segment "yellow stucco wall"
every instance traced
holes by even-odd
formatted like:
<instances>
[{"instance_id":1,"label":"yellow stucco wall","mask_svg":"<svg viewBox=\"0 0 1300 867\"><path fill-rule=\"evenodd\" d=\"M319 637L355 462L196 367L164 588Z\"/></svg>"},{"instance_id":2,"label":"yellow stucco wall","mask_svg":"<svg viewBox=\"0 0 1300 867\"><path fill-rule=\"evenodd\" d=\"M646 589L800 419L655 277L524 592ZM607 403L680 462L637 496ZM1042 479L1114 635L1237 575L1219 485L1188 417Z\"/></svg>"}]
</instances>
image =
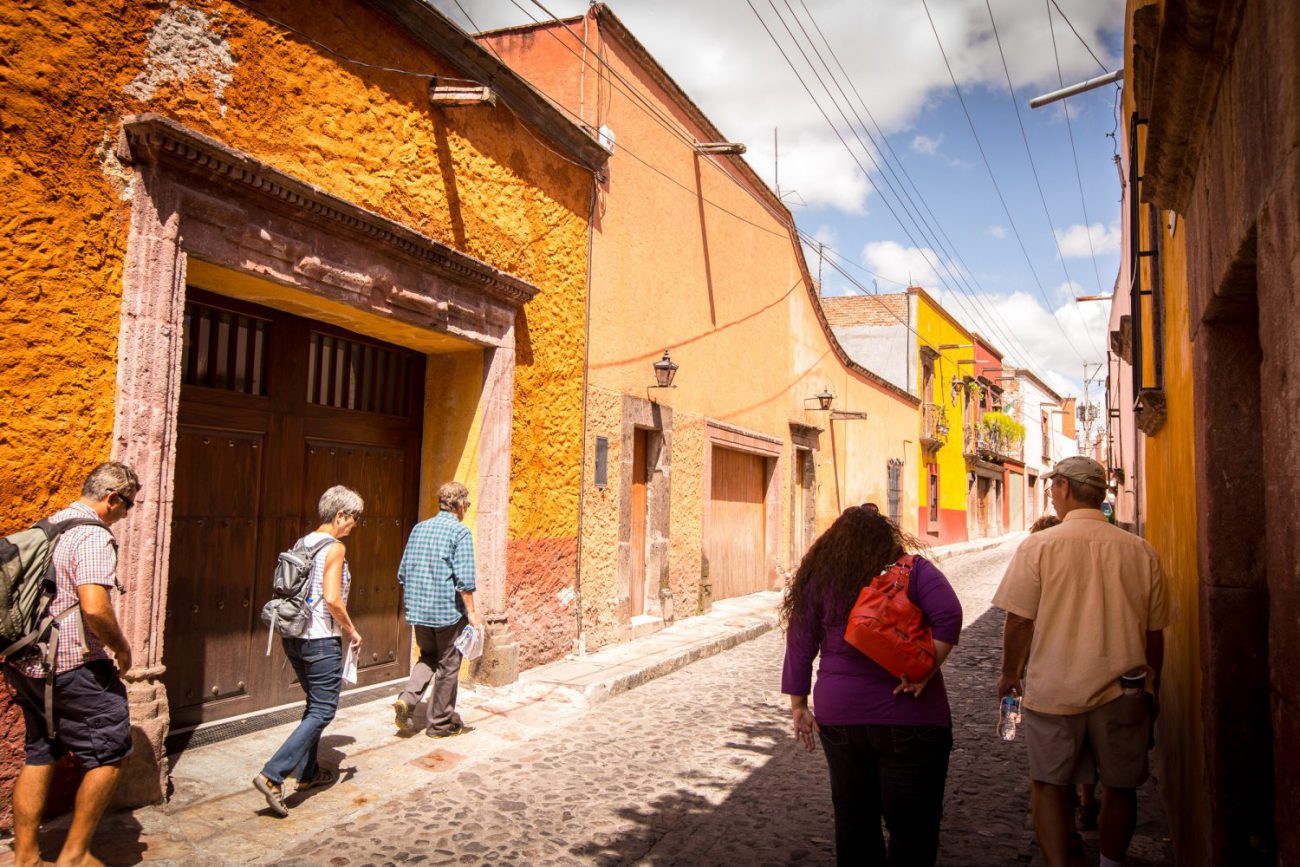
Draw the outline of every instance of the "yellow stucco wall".
<instances>
[{"instance_id":1,"label":"yellow stucco wall","mask_svg":"<svg viewBox=\"0 0 1300 867\"><path fill-rule=\"evenodd\" d=\"M949 432L945 443L931 455L925 456L918 469L919 507L924 510L930 506L927 463L933 461L939 465L939 509L965 512L967 500L966 464L963 443L962 391L958 391L955 398L951 383L955 375L959 380L972 372L973 364L959 364L963 360L974 360L974 348L938 350L940 345L973 346L973 336L957 323L928 296L922 293L911 293L916 300L916 328L919 348L929 347L940 354L934 361L934 403L945 408ZM917 377L917 393L923 395L924 384L919 358L916 363Z\"/></svg>"},{"instance_id":2,"label":"yellow stucco wall","mask_svg":"<svg viewBox=\"0 0 1300 867\"><path fill-rule=\"evenodd\" d=\"M1197 817L1208 816L1204 779L1198 564L1192 343L1188 331L1187 234L1180 220L1171 234L1167 212L1160 213L1162 237L1161 273L1164 305L1163 364L1167 419L1156 435L1145 437L1141 455L1144 487L1142 509L1146 537L1159 554L1177 612L1177 621L1165 631L1166 651L1155 764L1164 800L1179 807L1166 811L1178 851L1195 851L1203 838ZM1143 347L1156 346L1150 296L1143 299ZM1144 383L1154 383L1154 352L1144 352ZM1148 210L1142 205L1139 235L1146 249L1149 229ZM1151 268L1146 262L1141 263L1143 286L1150 286ZM1125 117L1133 110L1130 87L1125 86ZM1139 154L1144 153L1145 127L1139 129Z\"/></svg>"}]
</instances>

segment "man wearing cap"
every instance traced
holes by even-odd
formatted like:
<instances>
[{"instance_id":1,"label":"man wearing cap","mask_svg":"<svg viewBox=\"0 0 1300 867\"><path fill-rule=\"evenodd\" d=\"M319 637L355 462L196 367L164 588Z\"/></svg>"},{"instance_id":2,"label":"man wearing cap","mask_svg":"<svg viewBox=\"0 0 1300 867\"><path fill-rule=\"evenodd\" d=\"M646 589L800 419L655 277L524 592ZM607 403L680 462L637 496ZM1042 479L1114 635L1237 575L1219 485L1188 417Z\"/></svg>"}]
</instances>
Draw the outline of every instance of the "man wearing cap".
<instances>
[{"instance_id":1,"label":"man wearing cap","mask_svg":"<svg viewBox=\"0 0 1300 867\"><path fill-rule=\"evenodd\" d=\"M1136 824L1136 790L1148 777L1147 752L1161 674L1163 635L1172 613L1157 554L1146 541L1110 524L1099 509L1107 491L1104 467L1089 457L1064 458L1046 477L1061 525L1027 537L1013 557L992 602L1007 612L998 695L1022 694L1036 833L1048 867L1068 864L1072 788L1078 783L1091 783L1099 775L1103 790L1100 826L1101 867L1122 864Z\"/></svg>"}]
</instances>

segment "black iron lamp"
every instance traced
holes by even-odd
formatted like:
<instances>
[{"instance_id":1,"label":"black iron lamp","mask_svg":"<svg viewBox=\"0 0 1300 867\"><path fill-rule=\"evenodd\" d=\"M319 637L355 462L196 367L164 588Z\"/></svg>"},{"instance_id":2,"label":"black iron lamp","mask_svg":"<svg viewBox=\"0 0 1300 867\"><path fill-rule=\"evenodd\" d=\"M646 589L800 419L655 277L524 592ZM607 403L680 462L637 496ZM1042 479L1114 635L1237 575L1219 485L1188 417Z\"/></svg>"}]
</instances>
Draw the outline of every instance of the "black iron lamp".
<instances>
[{"instance_id":1,"label":"black iron lamp","mask_svg":"<svg viewBox=\"0 0 1300 867\"><path fill-rule=\"evenodd\" d=\"M822 411L829 411L832 403L834 399L834 395L827 389L823 389L821 392L808 399L818 401L818 408Z\"/></svg>"},{"instance_id":2,"label":"black iron lamp","mask_svg":"<svg viewBox=\"0 0 1300 867\"><path fill-rule=\"evenodd\" d=\"M669 388L673 387L673 381L679 366L671 360L669 351L665 350L662 358L653 365L656 381L654 388Z\"/></svg>"}]
</instances>

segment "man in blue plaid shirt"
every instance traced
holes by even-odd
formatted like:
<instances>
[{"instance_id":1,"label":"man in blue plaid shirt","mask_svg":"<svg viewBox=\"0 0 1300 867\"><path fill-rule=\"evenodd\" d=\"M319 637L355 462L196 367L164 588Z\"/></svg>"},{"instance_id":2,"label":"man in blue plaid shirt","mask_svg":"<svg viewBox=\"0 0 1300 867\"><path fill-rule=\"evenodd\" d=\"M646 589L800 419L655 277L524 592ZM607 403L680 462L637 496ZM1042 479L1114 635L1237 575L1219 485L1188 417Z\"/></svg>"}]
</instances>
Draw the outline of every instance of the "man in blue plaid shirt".
<instances>
[{"instance_id":1,"label":"man in blue plaid shirt","mask_svg":"<svg viewBox=\"0 0 1300 867\"><path fill-rule=\"evenodd\" d=\"M467 624L481 631L484 624L474 605L475 571L472 533L462 522L470 503L466 486L455 481L444 483L439 490L439 514L416 525L408 540L397 575L404 589L406 621L413 626L420 656L404 689L394 703L395 721L400 732L413 731L412 712L432 679L433 687L428 704L426 735L437 738L458 735L467 730L455 709L461 656L454 643Z\"/></svg>"}]
</instances>

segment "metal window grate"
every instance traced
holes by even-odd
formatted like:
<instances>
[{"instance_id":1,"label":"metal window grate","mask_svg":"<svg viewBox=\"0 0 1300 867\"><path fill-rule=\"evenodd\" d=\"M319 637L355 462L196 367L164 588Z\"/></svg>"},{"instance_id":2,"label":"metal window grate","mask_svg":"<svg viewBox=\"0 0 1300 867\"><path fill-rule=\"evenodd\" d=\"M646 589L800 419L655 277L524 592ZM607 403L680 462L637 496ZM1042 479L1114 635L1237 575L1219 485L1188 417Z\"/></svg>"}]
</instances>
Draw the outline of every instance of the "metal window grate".
<instances>
[{"instance_id":1,"label":"metal window grate","mask_svg":"<svg viewBox=\"0 0 1300 867\"><path fill-rule=\"evenodd\" d=\"M407 416L409 412L410 356L378 346L318 332L311 332L309 355L308 402L316 405L401 416Z\"/></svg>"},{"instance_id":2,"label":"metal window grate","mask_svg":"<svg viewBox=\"0 0 1300 867\"><path fill-rule=\"evenodd\" d=\"M269 321L228 311L189 300L185 305L182 356L182 382L186 385L207 387L258 396L266 395L267 344Z\"/></svg>"}]
</instances>

